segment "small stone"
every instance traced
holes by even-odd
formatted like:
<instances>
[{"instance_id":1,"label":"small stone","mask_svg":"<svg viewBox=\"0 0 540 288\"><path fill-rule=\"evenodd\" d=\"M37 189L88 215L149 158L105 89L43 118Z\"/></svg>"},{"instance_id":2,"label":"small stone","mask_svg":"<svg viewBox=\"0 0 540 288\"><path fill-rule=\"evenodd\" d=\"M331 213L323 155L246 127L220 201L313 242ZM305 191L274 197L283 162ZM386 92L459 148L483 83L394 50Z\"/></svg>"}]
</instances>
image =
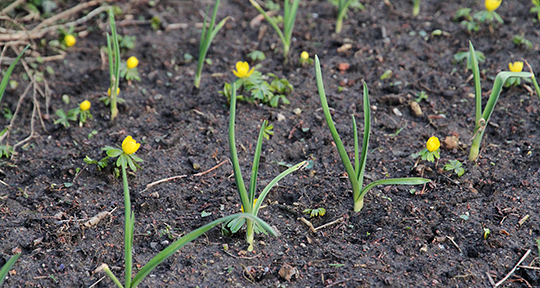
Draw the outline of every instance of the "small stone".
<instances>
[{"instance_id":1,"label":"small stone","mask_svg":"<svg viewBox=\"0 0 540 288\"><path fill-rule=\"evenodd\" d=\"M300 115L302 112L302 110L298 108L296 108L292 111L297 115Z\"/></svg>"},{"instance_id":2,"label":"small stone","mask_svg":"<svg viewBox=\"0 0 540 288\"><path fill-rule=\"evenodd\" d=\"M457 137L453 136L448 136L443 140L442 145L444 149L446 149L451 150L459 148L459 141Z\"/></svg>"},{"instance_id":3,"label":"small stone","mask_svg":"<svg viewBox=\"0 0 540 288\"><path fill-rule=\"evenodd\" d=\"M410 103L410 107L416 117L419 117L423 115L423 114L422 110L420 106L417 102L414 101Z\"/></svg>"},{"instance_id":4,"label":"small stone","mask_svg":"<svg viewBox=\"0 0 540 288\"><path fill-rule=\"evenodd\" d=\"M397 116L401 117L402 115L402 114L399 110L398 108L394 108L393 111L393 113Z\"/></svg>"},{"instance_id":5,"label":"small stone","mask_svg":"<svg viewBox=\"0 0 540 288\"><path fill-rule=\"evenodd\" d=\"M341 70L339 71L344 72L350 68L350 64L348 63L339 63L338 66L338 70Z\"/></svg>"},{"instance_id":6,"label":"small stone","mask_svg":"<svg viewBox=\"0 0 540 288\"><path fill-rule=\"evenodd\" d=\"M286 120L286 117L283 115L279 113L277 116L278 123L279 122Z\"/></svg>"},{"instance_id":7,"label":"small stone","mask_svg":"<svg viewBox=\"0 0 540 288\"><path fill-rule=\"evenodd\" d=\"M150 245L152 249L156 249L156 248L158 244L157 242L151 242Z\"/></svg>"}]
</instances>

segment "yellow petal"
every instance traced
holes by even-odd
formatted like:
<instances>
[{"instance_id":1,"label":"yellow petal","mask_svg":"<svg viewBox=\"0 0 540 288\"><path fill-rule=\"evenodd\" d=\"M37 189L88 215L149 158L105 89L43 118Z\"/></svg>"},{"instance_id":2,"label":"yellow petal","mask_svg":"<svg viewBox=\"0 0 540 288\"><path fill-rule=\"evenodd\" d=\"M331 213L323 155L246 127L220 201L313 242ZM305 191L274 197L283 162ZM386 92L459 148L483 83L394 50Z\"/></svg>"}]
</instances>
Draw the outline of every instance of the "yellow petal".
<instances>
[{"instance_id":1,"label":"yellow petal","mask_svg":"<svg viewBox=\"0 0 540 288\"><path fill-rule=\"evenodd\" d=\"M429 138L426 144L426 147L429 152L434 152L438 150L440 146L440 142L438 138L434 136L433 136Z\"/></svg>"},{"instance_id":2,"label":"yellow petal","mask_svg":"<svg viewBox=\"0 0 540 288\"><path fill-rule=\"evenodd\" d=\"M485 6L487 11L493 11L495 10L501 5L502 1L503 0L485 0Z\"/></svg>"},{"instance_id":3,"label":"yellow petal","mask_svg":"<svg viewBox=\"0 0 540 288\"><path fill-rule=\"evenodd\" d=\"M129 134L124 140L122 143L122 149L124 153L128 154L132 154L136 152L139 148L140 147L140 143L137 143Z\"/></svg>"}]
</instances>

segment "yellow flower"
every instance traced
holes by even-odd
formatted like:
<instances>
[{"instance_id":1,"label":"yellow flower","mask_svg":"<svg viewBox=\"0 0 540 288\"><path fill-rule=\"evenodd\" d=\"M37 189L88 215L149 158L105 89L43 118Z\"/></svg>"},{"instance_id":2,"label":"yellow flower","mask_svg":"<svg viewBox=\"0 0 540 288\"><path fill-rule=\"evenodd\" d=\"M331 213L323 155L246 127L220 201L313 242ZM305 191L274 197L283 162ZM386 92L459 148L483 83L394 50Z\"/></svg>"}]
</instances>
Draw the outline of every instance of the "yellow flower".
<instances>
[{"instance_id":1,"label":"yellow flower","mask_svg":"<svg viewBox=\"0 0 540 288\"><path fill-rule=\"evenodd\" d=\"M244 209L242 204L241 207L241 212L244 213ZM256 198L254 201L254 205L253 203L254 207L258 199Z\"/></svg>"},{"instance_id":2,"label":"yellow flower","mask_svg":"<svg viewBox=\"0 0 540 288\"><path fill-rule=\"evenodd\" d=\"M509 68L511 72L522 72L524 63L520 61L517 61L513 63L509 63Z\"/></svg>"},{"instance_id":3,"label":"yellow flower","mask_svg":"<svg viewBox=\"0 0 540 288\"><path fill-rule=\"evenodd\" d=\"M440 146L440 142L438 138L434 136L433 136L429 138L426 144L426 147L429 152L434 152L438 150Z\"/></svg>"},{"instance_id":4,"label":"yellow flower","mask_svg":"<svg viewBox=\"0 0 540 288\"><path fill-rule=\"evenodd\" d=\"M134 56L132 56L128 58L127 63L127 68L131 69L137 67L139 63L139 60Z\"/></svg>"},{"instance_id":5,"label":"yellow flower","mask_svg":"<svg viewBox=\"0 0 540 288\"><path fill-rule=\"evenodd\" d=\"M236 72L234 69L233 72L238 78L244 78L248 77L254 72L254 68L253 67L250 71L249 66L250 65L246 62L238 61L236 64Z\"/></svg>"},{"instance_id":6,"label":"yellow flower","mask_svg":"<svg viewBox=\"0 0 540 288\"><path fill-rule=\"evenodd\" d=\"M490 12L495 10L501 5L502 1L503 0L485 0L485 6L487 11L491 11Z\"/></svg>"},{"instance_id":7,"label":"yellow flower","mask_svg":"<svg viewBox=\"0 0 540 288\"><path fill-rule=\"evenodd\" d=\"M111 91L109 87L107 94L108 92L108 96L111 96ZM118 89L117 87L117 93L115 94L119 95L120 91L119 87Z\"/></svg>"},{"instance_id":8,"label":"yellow flower","mask_svg":"<svg viewBox=\"0 0 540 288\"><path fill-rule=\"evenodd\" d=\"M85 111L89 110L91 106L91 102L87 100L86 100L82 102L81 102L79 107L81 111Z\"/></svg>"},{"instance_id":9,"label":"yellow flower","mask_svg":"<svg viewBox=\"0 0 540 288\"><path fill-rule=\"evenodd\" d=\"M124 153L128 154L132 154L136 152L139 148L140 147L140 143L138 143L129 135L123 140L122 145L122 149Z\"/></svg>"},{"instance_id":10,"label":"yellow flower","mask_svg":"<svg viewBox=\"0 0 540 288\"><path fill-rule=\"evenodd\" d=\"M305 51L304 50L301 54L300 58L304 61L308 60L309 57L309 53Z\"/></svg>"},{"instance_id":11,"label":"yellow flower","mask_svg":"<svg viewBox=\"0 0 540 288\"><path fill-rule=\"evenodd\" d=\"M71 47L75 45L76 43L76 38L72 35L66 35L64 38L65 43L67 47Z\"/></svg>"}]
</instances>

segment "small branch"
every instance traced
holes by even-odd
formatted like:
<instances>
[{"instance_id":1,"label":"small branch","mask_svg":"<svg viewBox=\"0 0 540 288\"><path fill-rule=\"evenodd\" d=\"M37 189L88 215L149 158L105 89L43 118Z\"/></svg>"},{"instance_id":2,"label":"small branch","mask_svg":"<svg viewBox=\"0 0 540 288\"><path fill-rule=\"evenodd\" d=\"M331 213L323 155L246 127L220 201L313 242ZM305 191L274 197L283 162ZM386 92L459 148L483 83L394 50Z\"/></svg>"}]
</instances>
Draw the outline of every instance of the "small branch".
<instances>
[{"instance_id":1,"label":"small branch","mask_svg":"<svg viewBox=\"0 0 540 288\"><path fill-rule=\"evenodd\" d=\"M316 228L315 229L316 231L329 226L333 225L342 221L343 221L344 218L342 217L336 220L323 225Z\"/></svg>"},{"instance_id":2,"label":"small branch","mask_svg":"<svg viewBox=\"0 0 540 288\"><path fill-rule=\"evenodd\" d=\"M516 271L519 266L528 256L531 252L531 249L529 249L519 261L507 275L501 280L494 285L494 287L497 287L501 285Z\"/></svg>"},{"instance_id":3,"label":"small branch","mask_svg":"<svg viewBox=\"0 0 540 288\"><path fill-rule=\"evenodd\" d=\"M222 165L228 162L230 162L230 159L229 159L222 161L222 162L215 166L210 169L200 173L195 174L192 176L202 176L216 169Z\"/></svg>"},{"instance_id":4,"label":"small branch","mask_svg":"<svg viewBox=\"0 0 540 288\"><path fill-rule=\"evenodd\" d=\"M15 8L20 4L26 0L16 0L16 1L12 3L5 8L0 12L0 16L6 14Z\"/></svg>"},{"instance_id":5,"label":"small branch","mask_svg":"<svg viewBox=\"0 0 540 288\"><path fill-rule=\"evenodd\" d=\"M188 176L186 175L177 175L179 176L175 176L159 180L151 183L147 185L145 189L139 193L142 193L146 191L151 187L155 185L170 181L177 179L185 178Z\"/></svg>"},{"instance_id":6,"label":"small branch","mask_svg":"<svg viewBox=\"0 0 540 288\"><path fill-rule=\"evenodd\" d=\"M311 232L315 233L317 232L315 228L314 227L311 222L302 217L298 218L297 219L299 220L304 223L304 224L310 228Z\"/></svg>"}]
</instances>

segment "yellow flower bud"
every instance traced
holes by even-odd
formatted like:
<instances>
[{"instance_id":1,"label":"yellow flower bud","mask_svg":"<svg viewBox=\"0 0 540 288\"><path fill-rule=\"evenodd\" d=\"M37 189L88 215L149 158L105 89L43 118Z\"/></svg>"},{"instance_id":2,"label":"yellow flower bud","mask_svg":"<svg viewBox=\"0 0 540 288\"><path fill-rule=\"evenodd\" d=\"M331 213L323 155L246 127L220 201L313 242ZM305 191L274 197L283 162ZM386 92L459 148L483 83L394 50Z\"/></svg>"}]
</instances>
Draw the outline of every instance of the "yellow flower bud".
<instances>
[{"instance_id":1,"label":"yellow flower bud","mask_svg":"<svg viewBox=\"0 0 540 288\"><path fill-rule=\"evenodd\" d=\"M440 146L440 142L438 138L434 136L433 136L429 138L426 144L426 147L429 152L434 152L438 150Z\"/></svg>"},{"instance_id":2,"label":"yellow flower bud","mask_svg":"<svg viewBox=\"0 0 540 288\"><path fill-rule=\"evenodd\" d=\"M502 1L503 0L485 0L485 6L487 11L491 11L490 12L495 10L501 5Z\"/></svg>"},{"instance_id":3,"label":"yellow flower bud","mask_svg":"<svg viewBox=\"0 0 540 288\"><path fill-rule=\"evenodd\" d=\"M137 67L139 63L139 60L134 56L132 56L128 58L127 63L127 68L131 69Z\"/></svg>"},{"instance_id":4,"label":"yellow flower bud","mask_svg":"<svg viewBox=\"0 0 540 288\"><path fill-rule=\"evenodd\" d=\"M236 64L236 72L234 69L233 72L238 78L244 78L248 77L254 72L254 68L248 69L250 68L248 63L246 62L238 61Z\"/></svg>"},{"instance_id":5,"label":"yellow flower bud","mask_svg":"<svg viewBox=\"0 0 540 288\"><path fill-rule=\"evenodd\" d=\"M72 35L67 35L64 37L64 41L67 47L71 47L75 45L76 43L76 38Z\"/></svg>"},{"instance_id":6,"label":"yellow flower bud","mask_svg":"<svg viewBox=\"0 0 540 288\"><path fill-rule=\"evenodd\" d=\"M242 204L241 207L241 212L244 213L244 209ZM256 198L254 201L254 205L253 203L254 207L258 199Z\"/></svg>"},{"instance_id":7,"label":"yellow flower bud","mask_svg":"<svg viewBox=\"0 0 540 288\"><path fill-rule=\"evenodd\" d=\"M128 154L132 154L136 152L139 148L140 147L140 143L138 143L129 135L123 140L122 145L122 149L124 153Z\"/></svg>"},{"instance_id":8,"label":"yellow flower bud","mask_svg":"<svg viewBox=\"0 0 540 288\"><path fill-rule=\"evenodd\" d=\"M308 60L309 57L309 53L305 51L304 50L301 54L300 58L304 61Z\"/></svg>"},{"instance_id":9,"label":"yellow flower bud","mask_svg":"<svg viewBox=\"0 0 540 288\"><path fill-rule=\"evenodd\" d=\"M111 96L111 91L109 87L107 94L108 92L108 96ZM117 87L117 93L115 94L119 95L120 91L119 87L118 89Z\"/></svg>"},{"instance_id":10,"label":"yellow flower bud","mask_svg":"<svg viewBox=\"0 0 540 288\"><path fill-rule=\"evenodd\" d=\"M509 63L509 68L511 72L522 72L524 64L524 63L520 61L515 61L517 62Z\"/></svg>"},{"instance_id":11,"label":"yellow flower bud","mask_svg":"<svg viewBox=\"0 0 540 288\"><path fill-rule=\"evenodd\" d=\"M89 110L91 106L91 102L87 100L86 100L82 102L81 102L79 107L81 111L85 111Z\"/></svg>"}]
</instances>

